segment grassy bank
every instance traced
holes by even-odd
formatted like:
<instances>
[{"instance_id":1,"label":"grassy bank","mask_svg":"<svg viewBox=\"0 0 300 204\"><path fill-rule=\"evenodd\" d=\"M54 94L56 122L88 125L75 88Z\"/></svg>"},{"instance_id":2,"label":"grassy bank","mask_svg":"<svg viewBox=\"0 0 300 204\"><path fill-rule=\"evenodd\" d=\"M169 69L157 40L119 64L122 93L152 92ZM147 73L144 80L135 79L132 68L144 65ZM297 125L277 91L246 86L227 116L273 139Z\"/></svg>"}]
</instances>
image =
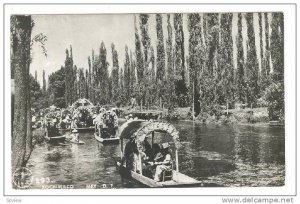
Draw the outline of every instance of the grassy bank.
<instances>
[{"instance_id":1,"label":"grassy bank","mask_svg":"<svg viewBox=\"0 0 300 204\"><path fill-rule=\"evenodd\" d=\"M252 124L257 123L268 123L269 121L268 115L268 111L266 107L261 108L257 108L249 109L251 108L239 109L219 110L212 113L202 113L195 117L195 122L206 123L221 123L219 124L243 123L247 124L252 123ZM172 111L168 111L167 109L159 109L155 107L151 107L151 109L143 110L136 108L137 109L132 109L126 106L123 110L125 116L131 113L136 112L147 114L151 113L159 115L160 118L168 120L193 120L191 108L189 107L180 108L176 108Z\"/></svg>"},{"instance_id":2,"label":"grassy bank","mask_svg":"<svg viewBox=\"0 0 300 204\"><path fill-rule=\"evenodd\" d=\"M257 108L249 109L251 108L247 108L245 109L235 109L223 110L219 111L214 114L202 113L198 115L195 119L196 122L207 123L219 123L223 124L238 123L268 123L269 121L267 108ZM177 108L176 107L175 112L178 116L177 117L182 120L193 120L192 115L190 109L191 108Z\"/></svg>"}]
</instances>

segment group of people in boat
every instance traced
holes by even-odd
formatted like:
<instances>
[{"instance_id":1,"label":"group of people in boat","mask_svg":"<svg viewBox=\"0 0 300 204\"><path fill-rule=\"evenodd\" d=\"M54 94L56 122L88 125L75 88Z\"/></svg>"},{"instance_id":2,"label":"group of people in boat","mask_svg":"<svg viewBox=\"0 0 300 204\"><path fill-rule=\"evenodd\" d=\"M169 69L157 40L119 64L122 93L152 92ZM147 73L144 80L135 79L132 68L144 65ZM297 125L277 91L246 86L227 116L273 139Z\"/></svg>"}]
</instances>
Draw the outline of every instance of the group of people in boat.
<instances>
[{"instance_id":1,"label":"group of people in boat","mask_svg":"<svg viewBox=\"0 0 300 204\"><path fill-rule=\"evenodd\" d=\"M85 110L76 111L72 116L70 112L51 112L46 115L45 116L43 124L47 131L49 137L59 135L59 131L60 129L64 130L71 129L71 131L77 130L79 128L83 127L81 123L86 123L90 127L95 126L95 130L100 132L98 133L107 138L111 135L115 135L118 128L118 119L117 114L113 111L108 111L104 108L100 108L100 110L89 113Z\"/></svg>"},{"instance_id":2,"label":"group of people in boat","mask_svg":"<svg viewBox=\"0 0 300 204\"><path fill-rule=\"evenodd\" d=\"M66 114L63 114L61 118L60 119L60 125L59 123L60 128L65 129L69 129L70 127L70 125L72 121L72 117L70 113Z\"/></svg>"},{"instance_id":3,"label":"group of people in boat","mask_svg":"<svg viewBox=\"0 0 300 204\"><path fill-rule=\"evenodd\" d=\"M95 116L94 115L93 123L95 126L95 132L97 132L102 138L115 137L118 127L118 119L117 114L113 111L106 111L106 109L105 108L101 108L99 114Z\"/></svg>"},{"instance_id":4,"label":"group of people in boat","mask_svg":"<svg viewBox=\"0 0 300 204\"><path fill-rule=\"evenodd\" d=\"M67 139L71 141L78 142L79 142L79 134L77 129L73 129L70 135L67 136Z\"/></svg>"},{"instance_id":5,"label":"group of people in boat","mask_svg":"<svg viewBox=\"0 0 300 204\"><path fill-rule=\"evenodd\" d=\"M116 132L118 128L118 119L114 111L106 111L106 109L105 108L101 108L99 112L99 114L94 114L93 117L93 123L95 126L95 130L98 131L99 131L99 133L103 138L112 137L116 135ZM79 134L77 129L78 127L76 124L78 119L75 117L74 121L73 119L73 124L71 125L72 129L71 134L67 136L67 139L75 142L79 142Z\"/></svg>"},{"instance_id":6,"label":"group of people in boat","mask_svg":"<svg viewBox=\"0 0 300 204\"><path fill-rule=\"evenodd\" d=\"M58 124L58 120L54 118L55 119L49 120L47 122L46 127L47 129L48 137L56 136L60 134L59 131Z\"/></svg>"},{"instance_id":7,"label":"group of people in boat","mask_svg":"<svg viewBox=\"0 0 300 204\"><path fill-rule=\"evenodd\" d=\"M163 144L154 143L151 147L146 138L144 146L144 152L139 152L136 144L134 140L131 141L126 145L124 153L125 153L124 157L123 164L125 163L126 168L135 172L140 173L140 170L142 170L142 175L152 179L155 181L159 182L166 179L162 176L167 174L172 175L173 163L171 151L169 143L161 143Z\"/></svg>"},{"instance_id":8,"label":"group of people in boat","mask_svg":"<svg viewBox=\"0 0 300 204\"><path fill-rule=\"evenodd\" d=\"M87 109L82 109L80 110L75 112L73 116L73 120L71 124L71 128L78 128L85 127L89 127L93 125L93 121L92 112Z\"/></svg>"}]
</instances>

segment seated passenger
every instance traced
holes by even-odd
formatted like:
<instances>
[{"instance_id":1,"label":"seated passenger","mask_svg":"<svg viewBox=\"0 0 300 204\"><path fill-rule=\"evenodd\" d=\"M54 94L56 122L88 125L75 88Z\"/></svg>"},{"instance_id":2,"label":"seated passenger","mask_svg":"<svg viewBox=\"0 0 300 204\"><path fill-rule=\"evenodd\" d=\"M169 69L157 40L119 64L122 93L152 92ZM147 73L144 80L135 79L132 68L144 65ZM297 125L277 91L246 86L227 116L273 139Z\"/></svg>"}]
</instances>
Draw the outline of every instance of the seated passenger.
<instances>
[{"instance_id":1,"label":"seated passenger","mask_svg":"<svg viewBox=\"0 0 300 204\"><path fill-rule=\"evenodd\" d=\"M48 137L52 137L57 136L60 134L58 128L57 128L55 123L53 122L49 122L47 128L48 133Z\"/></svg>"},{"instance_id":2,"label":"seated passenger","mask_svg":"<svg viewBox=\"0 0 300 204\"><path fill-rule=\"evenodd\" d=\"M161 177L163 172L166 171L170 171L172 170L171 163L172 165L171 155L169 152L169 144L167 143L163 143L165 144L161 145L160 151L162 156L162 159L159 153L157 154L158 158L157 161L154 162L154 165L158 165L156 167L154 179L156 181L161 181Z\"/></svg>"},{"instance_id":3,"label":"seated passenger","mask_svg":"<svg viewBox=\"0 0 300 204\"><path fill-rule=\"evenodd\" d=\"M72 131L72 135L71 133L70 138L72 141L79 142L79 134L77 129L75 129Z\"/></svg>"},{"instance_id":4,"label":"seated passenger","mask_svg":"<svg viewBox=\"0 0 300 204\"><path fill-rule=\"evenodd\" d=\"M153 152L152 148L147 139L145 139L144 144L144 152L140 152L142 161L142 174L147 177L153 179L153 162L150 161L153 161Z\"/></svg>"},{"instance_id":5,"label":"seated passenger","mask_svg":"<svg viewBox=\"0 0 300 204\"><path fill-rule=\"evenodd\" d=\"M160 145L156 143L154 144L153 145L153 159L154 163L157 162L159 162L163 160L163 155L161 149L162 151L162 145Z\"/></svg>"},{"instance_id":6,"label":"seated passenger","mask_svg":"<svg viewBox=\"0 0 300 204\"><path fill-rule=\"evenodd\" d=\"M76 118L72 121L71 126L71 128L78 128L78 124L77 126L78 122L78 119Z\"/></svg>"},{"instance_id":7,"label":"seated passenger","mask_svg":"<svg viewBox=\"0 0 300 204\"><path fill-rule=\"evenodd\" d=\"M149 145L147 144L148 142L146 139L144 144L145 148L144 154L142 156L143 171L143 175L149 178L153 179L153 174L154 176L156 162L160 162L163 161L163 156L160 150L161 150L161 148L159 144L155 143L153 144L152 149L150 143Z\"/></svg>"},{"instance_id":8,"label":"seated passenger","mask_svg":"<svg viewBox=\"0 0 300 204\"><path fill-rule=\"evenodd\" d=\"M147 139L145 139L144 143L145 151L144 151L146 158L145 157L146 161L153 161L154 157L153 156L153 150Z\"/></svg>"}]
</instances>

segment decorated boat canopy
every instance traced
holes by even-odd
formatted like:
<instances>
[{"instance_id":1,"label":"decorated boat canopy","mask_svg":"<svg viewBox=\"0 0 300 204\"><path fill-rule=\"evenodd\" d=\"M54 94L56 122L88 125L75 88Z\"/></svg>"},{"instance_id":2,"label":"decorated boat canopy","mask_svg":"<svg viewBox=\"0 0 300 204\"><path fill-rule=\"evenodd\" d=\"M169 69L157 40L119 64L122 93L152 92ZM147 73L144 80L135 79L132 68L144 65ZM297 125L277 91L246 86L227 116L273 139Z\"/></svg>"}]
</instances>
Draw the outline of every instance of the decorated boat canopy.
<instances>
[{"instance_id":1,"label":"decorated boat canopy","mask_svg":"<svg viewBox=\"0 0 300 204\"><path fill-rule=\"evenodd\" d=\"M92 116L93 114L93 106L80 106L73 111L73 116L74 118L78 117L82 114L85 113L83 114Z\"/></svg>"},{"instance_id":2,"label":"decorated boat canopy","mask_svg":"<svg viewBox=\"0 0 300 204\"><path fill-rule=\"evenodd\" d=\"M158 132L167 133L171 135L173 139L176 148L179 149L181 146L179 138L179 133L176 129L172 124L166 122L154 121L154 122L142 120L134 120L124 123L120 128L120 132L119 134L120 138L135 138L139 152L143 151L144 147L144 142L147 136L148 137L152 135L150 133L154 132Z\"/></svg>"},{"instance_id":3,"label":"decorated boat canopy","mask_svg":"<svg viewBox=\"0 0 300 204\"><path fill-rule=\"evenodd\" d=\"M87 106L94 106L92 103L92 102L85 98L81 98L79 99L72 104L72 108L76 109L81 106L84 106L82 107Z\"/></svg>"},{"instance_id":4,"label":"decorated boat canopy","mask_svg":"<svg viewBox=\"0 0 300 204\"><path fill-rule=\"evenodd\" d=\"M59 118L61 115L60 111L54 111L47 113L45 116L46 119L55 118Z\"/></svg>"},{"instance_id":5,"label":"decorated boat canopy","mask_svg":"<svg viewBox=\"0 0 300 204\"><path fill-rule=\"evenodd\" d=\"M128 121L121 125L119 129L119 137L122 139L130 139L134 137L134 133L137 131L146 124L150 123L148 122L150 121L140 120L128 120Z\"/></svg>"},{"instance_id":6,"label":"decorated boat canopy","mask_svg":"<svg viewBox=\"0 0 300 204\"><path fill-rule=\"evenodd\" d=\"M43 119L43 123L46 124L49 122L59 122L59 120L61 116L60 111L52 111L54 112L50 112L45 115Z\"/></svg>"},{"instance_id":7,"label":"decorated boat canopy","mask_svg":"<svg viewBox=\"0 0 300 204\"><path fill-rule=\"evenodd\" d=\"M49 108L50 111L53 111L60 110L60 108L58 108L54 105L51 105Z\"/></svg>"},{"instance_id":8,"label":"decorated boat canopy","mask_svg":"<svg viewBox=\"0 0 300 204\"><path fill-rule=\"evenodd\" d=\"M99 124L104 126L108 126L108 122L109 123L113 124L114 127L118 127L118 119L117 114L113 111L105 111L100 114L100 122Z\"/></svg>"},{"instance_id":9,"label":"decorated boat canopy","mask_svg":"<svg viewBox=\"0 0 300 204\"><path fill-rule=\"evenodd\" d=\"M71 111L68 109L62 109L61 112L62 115L66 115L70 114L71 116Z\"/></svg>"},{"instance_id":10,"label":"decorated boat canopy","mask_svg":"<svg viewBox=\"0 0 300 204\"><path fill-rule=\"evenodd\" d=\"M73 117L78 117L82 112L86 112L90 115L92 115L94 111L94 106L89 100L84 98L81 98L79 99L72 104L70 112L71 111L73 115Z\"/></svg>"}]
</instances>

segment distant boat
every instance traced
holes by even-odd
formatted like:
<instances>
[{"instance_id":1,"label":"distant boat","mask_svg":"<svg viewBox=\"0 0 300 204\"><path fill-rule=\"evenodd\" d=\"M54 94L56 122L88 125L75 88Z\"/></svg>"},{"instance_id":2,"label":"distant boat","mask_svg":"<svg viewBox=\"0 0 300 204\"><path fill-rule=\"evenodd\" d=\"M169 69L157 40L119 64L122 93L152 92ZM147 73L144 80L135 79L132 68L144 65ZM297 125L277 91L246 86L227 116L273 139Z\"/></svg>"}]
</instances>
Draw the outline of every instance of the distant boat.
<instances>
[{"instance_id":1,"label":"distant boat","mask_svg":"<svg viewBox=\"0 0 300 204\"><path fill-rule=\"evenodd\" d=\"M69 140L69 142L76 144L83 145L81 144L85 144L85 142L80 140L79 141L73 140Z\"/></svg>"},{"instance_id":2,"label":"distant boat","mask_svg":"<svg viewBox=\"0 0 300 204\"><path fill-rule=\"evenodd\" d=\"M87 127L79 127L75 128L79 131L77 132L90 132L94 131L95 127L94 129L94 126L91 126Z\"/></svg>"},{"instance_id":3,"label":"distant boat","mask_svg":"<svg viewBox=\"0 0 300 204\"><path fill-rule=\"evenodd\" d=\"M71 124L71 129L77 128L78 132L90 132L94 130L95 128L94 124L93 123L93 118L92 118L95 107L89 100L84 98L81 98L74 102L71 107L72 113L72 118L73 120Z\"/></svg>"},{"instance_id":4,"label":"distant boat","mask_svg":"<svg viewBox=\"0 0 300 204\"><path fill-rule=\"evenodd\" d=\"M45 136L46 141L48 141L50 143L60 143L64 142L66 137L64 136L57 136L51 137Z\"/></svg>"},{"instance_id":5,"label":"distant boat","mask_svg":"<svg viewBox=\"0 0 300 204\"><path fill-rule=\"evenodd\" d=\"M66 137L66 135L62 135L56 134L58 135L50 136L48 135L48 131L46 131L45 134L45 140L50 143L63 143L65 141Z\"/></svg>"},{"instance_id":6,"label":"distant boat","mask_svg":"<svg viewBox=\"0 0 300 204\"><path fill-rule=\"evenodd\" d=\"M284 122L278 121L269 121L269 126L284 126Z\"/></svg>"},{"instance_id":7,"label":"distant boat","mask_svg":"<svg viewBox=\"0 0 300 204\"><path fill-rule=\"evenodd\" d=\"M179 172L178 152L178 148L180 148L181 144L179 140L179 133L174 126L168 123L162 122L153 122L142 120L134 120L124 123L120 128L120 137L121 159L121 163L117 162L121 176L125 178L131 179L146 186L151 187L184 187L199 186L203 186L202 182L188 176ZM144 148L145 141L148 137L152 142L151 146L152 148L156 133L160 133L160 136L171 135L174 144L175 152L175 159L173 159L172 166L171 170L165 171L162 175L161 181L156 181L151 177L144 175L142 161L141 156L143 152ZM130 155L130 151L132 151L131 145L135 145L138 152L138 159L135 163L139 166L132 169L132 164L126 164L127 160L129 162L132 160L128 160L125 155ZM123 144L126 140L128 141L124 149Z\"/></svg>"},{"instance_id":8,"label":"distant boat","mask_svg":"<svg viewBox=\"0 0 300 204\"><path fill-rule=\"evenodd\" d=\"M94 136L96 140L102 143L118 143L120 139L119 137L105 138L100 137L98 133L94 133Z\"/></svg>"},{"instance_id":9,"label":"distant boat","mask_svg":"<svg viewBox=\"0 0 300 204\"><path fill-rule=\"evenodd\" d=\"M118 143L120 138L119 138L117 134L118 122L118 118L115 112L113 111L109 111L102 113L100 116L101 120L100 124L96 125L101 129L96 129L96 131L94 134L95 139L100 142L103 143Z\"/></svg>"},{"instance_id":10,"label":"distant boat","mask_svg":"<svg viewBox=\"0 0 300 204\"><path fill-rule=\"evenodd\" d=\"M47 113L44 117L43 125L44 131L44 136L46 141L50 143L62 143L65 141L66 137L59 129L57 126L58 122L57 116L59 115L57 111L55 111L55 105L53 109L53 107L51 107L51 111Z\"/></svg>"}]
</instances>

